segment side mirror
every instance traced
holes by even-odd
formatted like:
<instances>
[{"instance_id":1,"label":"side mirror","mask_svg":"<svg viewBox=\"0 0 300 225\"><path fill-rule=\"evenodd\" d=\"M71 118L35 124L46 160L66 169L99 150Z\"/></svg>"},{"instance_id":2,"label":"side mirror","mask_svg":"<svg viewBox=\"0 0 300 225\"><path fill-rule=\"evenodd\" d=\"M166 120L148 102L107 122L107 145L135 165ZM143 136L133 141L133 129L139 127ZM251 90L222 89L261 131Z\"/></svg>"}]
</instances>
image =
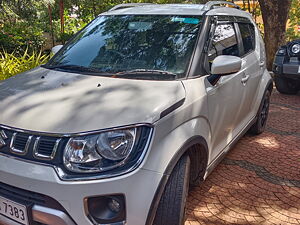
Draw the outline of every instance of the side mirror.
<instances>
[{"instance_id":1,"label":"side mirror","mask_svg":"<svg viewBox=\"0 0 300 225\"><path fill-rule=\"evenodd\" d=\"M209 82L213 85L215 85L222 75L223 76L230 75L237 72L241 70L242 63L242 59L239 57L227 55L222 55L215 58L212 64L211 70L211 74L208 78Z\"/></svg>"},{"instance_id":2,"label":"side mirror","mask_svg":"<svg viewBox=\"0 0 300 225\"><path fill-rule=\"evenodd\" d=\"M52 54L56 54L63 46L64 45L56 45L58 46L54 46L51 50Z\"/></svg>"},{"instance_id":3,"label":"side mirror","mask_svg":"<svg viewBox=\"0 0 300 225\"><path fill-rule=\"evenodd\" d=\"M229 75L237 72L240 71L242 65L242 61L240 57L233 56L227 55L222 55L215 58L212 64L211 73L211 74L216 75L224 76L225 75Z\"/></svg>"}]
</instances>

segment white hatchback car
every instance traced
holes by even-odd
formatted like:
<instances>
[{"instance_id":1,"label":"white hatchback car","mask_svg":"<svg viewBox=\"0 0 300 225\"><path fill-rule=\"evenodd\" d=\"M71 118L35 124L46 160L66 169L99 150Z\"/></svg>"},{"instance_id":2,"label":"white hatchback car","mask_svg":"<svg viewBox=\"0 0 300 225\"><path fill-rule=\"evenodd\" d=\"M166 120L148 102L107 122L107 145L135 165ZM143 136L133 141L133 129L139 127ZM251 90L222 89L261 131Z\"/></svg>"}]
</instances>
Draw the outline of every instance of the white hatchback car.
<instances>
[{"instance_id":1,"label":"white hatchback car","mask_svg":"<svg viewBox=\"0 0 300 225\"><path fill-rule=\"evenodd\" d=\"M197 185L204 180L217 164L242 135L250 129L252 133L258 134L264 131L268 114L270 96L272 89L272 80L265 66L265 53L263 41L257 28L250 15L229 2L210 2L205 5L177 4L170 5L138 4L120 5L100 15L72 38L47 64L9 79L0 83L0 224L47 225L89 225L93 224L112 225L180 225L184 224L185 206L189 185Z\"/></svg>"}]
</instances>

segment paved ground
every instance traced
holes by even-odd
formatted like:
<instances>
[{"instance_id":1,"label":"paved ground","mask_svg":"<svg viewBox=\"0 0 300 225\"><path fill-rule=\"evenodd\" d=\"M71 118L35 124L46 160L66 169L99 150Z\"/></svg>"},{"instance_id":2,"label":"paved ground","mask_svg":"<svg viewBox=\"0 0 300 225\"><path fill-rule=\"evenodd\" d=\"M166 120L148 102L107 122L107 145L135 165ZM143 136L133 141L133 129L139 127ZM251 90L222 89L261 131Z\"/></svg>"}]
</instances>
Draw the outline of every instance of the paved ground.
<instances>
[{"instance_id":1,"label":"paved ground","mask_svg":"<svg viewBox=\"0 0 300 225\"><path fill-rule=\"evenodd\" d=\"M294 96L283 95L274 90L272 97L269 117L267 131L259 136L251 136L247 135L239 141L236 146L221 163L201 186L195 189L190 193L188 203L188 218L185 225L196 225L203 224L207 225L240 224L266 225L273 224L279 225L294 224L300 224L300 95Z\"/></svg>"}]
</instances>

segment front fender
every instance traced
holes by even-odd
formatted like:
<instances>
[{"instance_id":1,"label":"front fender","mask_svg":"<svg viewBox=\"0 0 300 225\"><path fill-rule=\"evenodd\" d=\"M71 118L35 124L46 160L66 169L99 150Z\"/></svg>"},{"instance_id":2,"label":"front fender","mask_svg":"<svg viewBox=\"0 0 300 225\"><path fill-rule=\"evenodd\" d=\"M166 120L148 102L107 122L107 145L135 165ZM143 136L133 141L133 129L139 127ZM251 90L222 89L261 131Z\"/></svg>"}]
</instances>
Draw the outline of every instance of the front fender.
<instances>
[{"instance_id":1,"label":"front fender","mask_svg":"<svg viewBox=\"0 0 300 225\"><path fill-rule=\"evenodd\" d=\"M172 169L172 165L176 164L177 161L192 144L199 144L203 145L205 143L207 151L208 159L210 155L209 148L208 144L211 136L210 127L208 122L206 118L200 117L186 122L170 132L171 133L164 134L165 123L161 123L156 126L154 133L153 140L150 150L143 166L142 165L143 169L151 170L160 173L169 174Z\"/></svg>"},{"instance_id":2,"label":"front fender","mask_svg":"<svg viewBox=\"0 0 300 225\"><path fill-rule=\"evenodd\" d=\"M211 136L210 127L208 121L205 117L199 117L188 121L182 124L171 131L166 133L166 125L168 128L168 123L170 123L170 118L158 124L154 132L153 142L149 153L145 163L143 166L144 169L155 171L159 173L163 173L162 178L152 201L147 220L146 225L152 225L158 205L164 189L169 177L178 161L187 151L190 147L194 145L199 144L206 150L206 156L210 157L209 156L209 148L207 144Z\"/></svg>"}]
</instances>

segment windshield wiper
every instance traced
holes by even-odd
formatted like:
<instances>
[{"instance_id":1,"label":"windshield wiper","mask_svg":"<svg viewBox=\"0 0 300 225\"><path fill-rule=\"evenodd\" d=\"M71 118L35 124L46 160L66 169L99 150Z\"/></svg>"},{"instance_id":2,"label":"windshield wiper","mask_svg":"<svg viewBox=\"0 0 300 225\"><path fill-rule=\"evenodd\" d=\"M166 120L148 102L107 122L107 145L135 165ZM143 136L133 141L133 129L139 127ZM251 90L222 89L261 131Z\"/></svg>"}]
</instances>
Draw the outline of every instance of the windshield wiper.
<instances>
[{"instance_id":1,"label":"windshield wiper","mask_svg":"<svg viewBox=\"0 0 300 225\"><path fill-rule=\"evenodd\" d=\"M50 66L44 65L45 68L50 69L62 69L78 72L88 72L97 73L106 74L110 74L110 73L99 70L99 69L88 67L76 65L56 65Z\"/></svg>"},{"instance_id":2,"label":"windshield wiper","mask_svg":"<svg viewBox=\"0 0 300 225\"><path fill-rule=\"evenodd\" d=\"M162 70L157 70L141 69L133 69L135 70L123 71L119 72L114 75L121 75L138 74L147 74L164 75L169 75L175 77L178 75L171 72Z\"/></svg>"}]
</instances>

